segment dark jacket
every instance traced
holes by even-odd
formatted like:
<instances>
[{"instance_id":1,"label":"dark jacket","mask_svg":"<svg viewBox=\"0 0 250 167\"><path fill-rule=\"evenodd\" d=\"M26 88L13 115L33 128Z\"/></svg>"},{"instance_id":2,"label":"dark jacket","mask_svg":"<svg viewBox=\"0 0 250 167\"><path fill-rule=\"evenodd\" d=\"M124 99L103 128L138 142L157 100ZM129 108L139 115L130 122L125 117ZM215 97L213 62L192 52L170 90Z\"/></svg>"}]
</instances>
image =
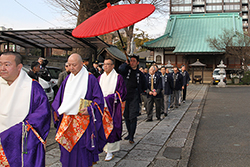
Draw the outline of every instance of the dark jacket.
<instances>
[{"instance_id":1,"label":"dark jacket","mask_svg":"<svg viewBox=\"0 0 250 167\"><path fill-rule=\"evenodd\" d=\"M150 95L148 94L151 90L151 75L147 75L146 80L147 85L147 89L146 91L149 98L150 97L161 98L162 96L161 89L162 91L162 81L160 75L155 74L153 79L154 81L154 88L157 93L157 94L156 96Z\"/></svg>"},{"instance_id":2,"label":"dark jacket","mask_svg":"<svg viewBox=\"0 0 250 167\"><path fill-rule=\"evenodd\" d=\"M162 75L160 71L156 71L155 74L155 75L160 76Z\"/></svg>"},{"instance_id":3,"label":"dark jacket","mask_svg":"<svg viewBox=\"0 0 250 167\"><path fill-rule=\"evenodd\" d=\"M98 70L99 69L92 68L88 71L90 72L97 78L101 75Z\"/></svg>"},{"instance_id":4,"label":"dark jacket","mask_svg":"<svg viewBox=\"0 0 250 167\"><path fill-rule=\"evenodd\" d=\"M146 80L144 75L137 67L136 72L136 76L138 93L139 100L141 100L140 95L141 93L145 92L147 86L146 84ZM127 85L129 78L130 73L132 69L127 63L124 63L119 66L118 71L123 77L125 84Z\"/></svg>"},{"instance_id":5,"label":"dark jacket","mask_svg":"<svg viewBox=\"0 0 250 167\"><path fill-rule=\"evenodd\" d=\"M163 89L164 87L164 93L165 95L169 95L172 94L173 80L173 79L170 74L164 74L166 75L162 76L162 80L164 84Z\"/></svg>"},{"instance_id":6,"label":"dark jacket","mask_svg":"<svg viewBox=\"0 0 250 167\"><path fill-rule=\"evenodd\" d=\"M175 84L174 81L174 73L171 73L171 74L173 81L172 82L173 86L173 90L182 90L183 82L183 76L179 73L181 72L177 72L176 74L177 76Z\"/></svg>"},{"instance_id":7,"label":"dark jacket","mask_svg":"<svg viewBox=\"0 0 250 167\"><path fill-rule=\"evenodd\" d=\"M148 73L144 73L145 79L146 81L146 78L150 75ZM147 95L146 89L143 93L142 91L142 95ZM147 84L146 83L146 85L147 85Z\"/></svg>"},{"instance_id":8,"label":"dark jacket","mask_svg":"<svg viewBox=\"0 0 250 167\"><path fill-rule=\"evenodd\" d=\"M187 85L189 83L190 79L189 73L185 70L186 71L182 72L181 73L183 77L183 86Z\"/></svg>"},{"instance_id":9,"label":"dark jacket","mask_svg":"<svg viewBox=\"0 0 250 167\"><path fill-rule=\"evenodd\" d=\"M39 77L38 73L34 73L31 69L28 73L29 77L31 77L31 78L36 80L37 81L38 81L38 77Z\"/></svg>"},{"instance_id":10,"label":"dark jacket","mask_svg":"<svg viewBox=\"0 0 250 167\"><path fill-rule=\"evenodd\" d=\"M43 79L47 81L50 81L51 79L51 77L50 77L48 72L47 69L40 69L40 71L38 73L39 77L41 77Z\"/></svg>"}]
</instances>

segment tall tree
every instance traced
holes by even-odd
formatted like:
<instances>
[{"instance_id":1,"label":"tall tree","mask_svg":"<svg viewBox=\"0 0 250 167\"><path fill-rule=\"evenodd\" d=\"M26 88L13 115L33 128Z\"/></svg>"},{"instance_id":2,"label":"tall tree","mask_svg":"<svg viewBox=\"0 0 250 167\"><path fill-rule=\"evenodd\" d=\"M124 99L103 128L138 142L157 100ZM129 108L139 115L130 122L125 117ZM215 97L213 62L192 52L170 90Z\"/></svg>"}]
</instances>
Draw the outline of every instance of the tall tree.
<instances>
[{"instance_id":1,"label":"tall tree","mask_svg":"<svg viewBox=\"0 0 250 167\"><path fill-rule=\"evenodd\" d=\"M105 8L107 3L109 2L112 4L116 3L123 4L140 4L138 3L153 4L156 8L156 9L155 13L162 14L167 14L169 11L169 0L45 0L49 3L54 6L59 7L62 11L66 12L72 16L77 17L77 21L76 25L78 25L94 14L101 10ZM130 45L134 30L134 25L131 25L131 26L124 28L127 38L127 53L130 53ZM86 48L84 51L78 51L78 53L80 52L84 57L89 56L93 54L93 52L86 52ZM126 11L123 12L126 13Z\"/></svg>"},{"instance_id":2,"label":"tall tree","mask_svg":"<svg viewBox=\"0 0 250 167\"><path fill-rule=\"evenodd\" d=\"M107 5L105 5L109 2L112 4L119 2L121 0L46 0L48 3L60 9L61 9L62 12L66 12L67 13L74 18L77 18L76 26L77 26L90 17L101 10L105 8L106 8ZM77 48L73 51L78 53L83 57L89 57L91 58L94 54L94 50L90 48Z\"/></svg>"},{"instance_id":3,"label":"tall tree","mask_svg":"<svg viewBox=\"0 0 250 167\"><path fill-rule=\"evenodd\" d=\"M250 37L244 34L242 34L236 31L235 33L233 30L223 30L223 32L222 34L212 38L210 36L207 40L207 43L208 41L210 47L221 52L223 52L225 53L225 57L228 58L232 57L233 58L238 58L242 63L242 68L245 72L248 69L247 64L250 63Z\"/></svg>"},{"instance_id":4,"label":"tall tree","mask_svg":"<svg viewBox=\"0 0 250 167\"><path fill-rule=\"evenodd\" d=\"M136 28L135 31L134 36L134 40L137 50L137 52L140 52L148 50L145 48L140 47L146 42L153 40L153 39L150 38L148 34L144 31L138 28Z\"/></svg>"},{"instance_id":5,"label":"tall tree","mask_svg":"<svg viewBox=\"0 0 250 167\"><path fill-rule=\"evenodd\" d=\"M156 9L155 8L155 13L158 14L162 14L164 15L169 13L169 1L167 0L124 0L118 3L121 4L139 4L141 3L146 4L150 4L154 5ZM130 49L131 45L130 44L133 37L134 29L134 25L132 25L123 29L125 30L127 37L127 42L126 40L127 46L127 53L130 53L131 47ZM154 19L156 19L155 17Z\"/></svg>"}]
</instances>

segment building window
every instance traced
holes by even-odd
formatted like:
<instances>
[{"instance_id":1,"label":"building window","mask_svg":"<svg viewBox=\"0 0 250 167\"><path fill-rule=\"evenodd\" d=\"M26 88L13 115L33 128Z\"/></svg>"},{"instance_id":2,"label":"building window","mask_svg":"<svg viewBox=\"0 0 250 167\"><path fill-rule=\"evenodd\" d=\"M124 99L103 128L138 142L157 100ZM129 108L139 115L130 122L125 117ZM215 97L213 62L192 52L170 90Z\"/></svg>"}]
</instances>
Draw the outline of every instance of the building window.
<instances>
[{"instance_id":1,"label":"building window","mask_svg":"<svg viewBox=\"0 0 250 167\"><path fill-rule=\"evenodd\" d=\"M194 7L193 10L193 12L205 12L204 7Z\"/></svg>"},{"instance_id":2,"label":"building window","mask_svg":"<svg viewBox=\"0 0 250 167\"><path fill-rule=\"evenodd\" d=\"M231 3L236 2L240 2L240 0L224 0L224 2L229 3L227 2Z\"/></svg>"},{"instance_id":3,"label":"building window","mask_svg":"<svg viewBox=\"0 0 250 167\"><path fill-rule=\"evenodd\" d=\"M191 11L191 6L173 6L172 8L172 12L173 11L179 12L178 11L180 12Z\"/></svg>"},{"instance_id":4,"label":"building window","mask_svg":"<svg viewBox=\"0 0 250 167\"><path fill-rule=\"evenodd\" d=\"M173 3L171 4L191 4L191 0L175 0L171 2Z\"/></svg>"},{"instance_id":5,"label":"building window","mask_svg":"<svg viewBox=\"0 0 250 167\"><path fill-rule=\"evenodd\" d=\"M157 55L156 58L156 62L157 64L161 64L162 63L161 59L162 59L160 55Z\"/></svg>"},{"instance_id":6,"label":"building window","mask_svg":"<svg viewBox=\"0 0 250 167\"><path fill-rule=\"evenodd\" d=\"M171 63L172 64L176 64L175 59L175 55L165 55L165 66L168 62L169 60Z\"/></svg>"},{"instance_id":7,"label":"building window","mask_svg":"<svg viewBox=\"0 0 250 167\"><path fill-rule=\"evenodd\" d=\"M206 6L206 10L211 11L213 11L222 10L222 6Z\"/></svg>"},{"instance_id":8,"label":"building window","mask_svg":"<svg viewBox=\"0 0 250 167\"><path fill-rule=\"evenodd\" d=\"M210 3L222 3L222 0L208 0L205 2Z\"/></svg>"},{"instance_id":9,"label":"building window","mask_svg":"<svg viewBox=\"0 0 250 167\"><path fill-rule=\"evenodd\" d=\"M224 10L239 10L240 9L240 5L224 5Z\"/></svg>"}]
</instances>

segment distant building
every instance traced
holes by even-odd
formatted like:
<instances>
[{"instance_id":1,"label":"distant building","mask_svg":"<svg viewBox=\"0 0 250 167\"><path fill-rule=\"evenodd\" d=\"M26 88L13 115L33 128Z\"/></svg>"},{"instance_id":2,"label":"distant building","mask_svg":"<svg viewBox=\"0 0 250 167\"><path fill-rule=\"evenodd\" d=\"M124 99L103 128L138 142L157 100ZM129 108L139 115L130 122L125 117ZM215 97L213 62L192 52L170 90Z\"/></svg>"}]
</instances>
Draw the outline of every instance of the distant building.
<instances>
[{"instance_id":1,"label":"distant building","mask_svg":"<svg viewBox=\"0 0 250 167\"><path fill-rule=\"evenodd\" d=\"M242 17L242 22L243 30L245 31L249 31L250 26L249 25L248 26L250 17L249 14L249 8L250 2L247 0L170 0L170 15L175 14L190 14L219 13L224 13L239 12Z\"/></svg>"},{"instance_id":2,"label":"distant building","mask_svg":"<svg viewBox=\"0 0 250 167\"><path fill-rule=\"evenodd\" d=\"M140 62L139 67L144 67L145 69L145 67L149 68L154 62L155 64L154 58L153 54L154 55L153 51L147 50L145 51L144 51L136 53L135 54L139 56L140 60Z\"/></svg>"},{"instance_id":3,"label":"distant building","mask_svg":"<svg viewBox=\"0 0 250 167\"><path fill-rule=\"evenodd\" d=\"M227 71L238 69L241 67L241 63L239 59L233 58L225 58L224 53L217 50L213 50L209 45L207 41L208 37L216 37L223 32L224 28L225 29L233 30L243 34L242 23L242 17L237 13L208 13L206 14L186 14L170 15L164 35L152 41L144 43L143 46L148 49L154 52L154 61L159 65L166 65L170 59L172 65L176 65L179 67L182 65L186 65L187 68L198 59L203 63L206 64L206 68L204 72L204 81L210 81L212 78L212 72L223 58L225 64L227 64Z\"/></svg>"}]
</instances>

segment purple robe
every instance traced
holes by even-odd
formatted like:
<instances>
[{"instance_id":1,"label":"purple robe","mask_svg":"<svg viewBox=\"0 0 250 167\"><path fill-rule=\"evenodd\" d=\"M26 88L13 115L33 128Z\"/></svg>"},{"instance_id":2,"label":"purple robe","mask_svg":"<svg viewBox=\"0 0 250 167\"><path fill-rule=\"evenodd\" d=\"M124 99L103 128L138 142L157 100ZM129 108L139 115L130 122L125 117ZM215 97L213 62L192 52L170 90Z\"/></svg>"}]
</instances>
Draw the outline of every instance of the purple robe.
<instances>
[{"instance_id":1,"label":"purple robe","mask_svg":"<svg viewBox=\"0 0 250 167\"><path fill-rule=\"evenodd\" d=\"M43 89L38 82L34 81L32 83L30 109L28 114L24 120L26 125L26 119L43 139L45 141L48 135L50 128L51 115L49 103L46 95ZM22 122L21 122L0 133L1 143L3 147L6 156L11 167L21 167L22 162L21 157L22 147L21 149L22 137ZM24 167L40 167L45 166L45 151L44 146L30 128L28 133L27 140L27 147L24 148L26 150L27 149L27 154L23 154L24 160Z\"/></svg>"},{"instance_id":2,"label":"purple robe","mask_svg":"<svg viewBox=\"0 0 250 167\"><path fill-rule=\"evenodd\" d=\"M118 95L116 94L116 96L117 104L116 102L114 107L114 103L115 93L111 94L105 97L104 97L106 101L107 105L109 111L111 116L113 116L113 129L109 136L107 140L108 143L113 143L117 141L121 140L122 130L122 117L121 104ZM126 86L124 81L121 75L120 74L118 75L117 84L115 90L115 92L117 91L120 95L123 102L124 101L127 93ZM100 76L99 75L98 80L100 83ZM115 112L113 111L114 109L112 108L115 108ZM114 112L114 116L113 114Z\"/></svg>"},{"instance_id":3,"label":"purple robe","mask_svg":"<svg viewBox=\"0 0 250 167\"><path fill-rule=\"evenodd\" d=\"M98 154L103 151L103 147L104 147L107 141L106 140L102 123L102 116L97 107L97 106L92 104L94 111L96 120L93 124L93 116L91 111L91 107L88 107L88 112L90 116L90 122L86 130L82 136L73 148L71 152L68 152L64 147L60 145L61 155L60 161L61 161L63 167L85 167L92 166L92 162L97 162L99 159ZM99 84L97 80L94 76L95 75L89 74L88 87L86 94L85 99L90 100L97 103L103 112L104 104L103 95ZM56 96L52 105L53 111L56 111L58 118L59 116L59 121L54 121L55 125L59 128L63 115L59 115L57 111L61 104L63 100L64 90L69 76L67 76L61 85ZM94 147L92 147L91 138L92 132L95 135L94 140Z\"/></svg>"}]
</instances>

